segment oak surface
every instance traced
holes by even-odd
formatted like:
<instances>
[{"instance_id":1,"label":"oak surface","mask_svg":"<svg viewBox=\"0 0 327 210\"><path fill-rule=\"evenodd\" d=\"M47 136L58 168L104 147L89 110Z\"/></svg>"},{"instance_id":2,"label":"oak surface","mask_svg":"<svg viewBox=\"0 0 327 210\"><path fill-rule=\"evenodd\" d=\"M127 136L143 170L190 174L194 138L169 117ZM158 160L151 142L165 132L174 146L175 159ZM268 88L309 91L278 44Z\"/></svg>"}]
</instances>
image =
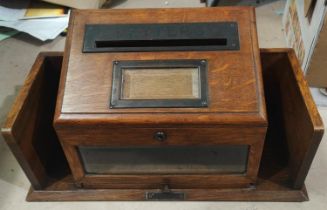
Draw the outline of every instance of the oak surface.
<instances>
[{"instance_id":1,"label":"oak surface","mask_svg":"<svg viewBox=\"0 0 327 210\"><path fill-rule=\"evenodd\" d=\"M285 127L285 133L284 133L289 149L289 157L291 173L293 180L293 186L298 189L301 189L321 140L324 132L324 127L323 123L304 77L300 66L294 51L290 50L283 53L279 52L282 51L277 49L275 50L267 50L262 55L263 67L265 70L265 77L271 77L275 79L272 84L275 89L270 91L279 92L277 97L273 98L275 101L279 100L281 105L282 121ZM265 90L267 95L269 90ZM290 68L294 71L289 71ZM298 84L296 85L289 85L291 84Z\"/></svg>"},{"instance_id":2,"label":"oak surface","mask_svg":"<svg viewBox=\"0 0 327 210\"><path fill-rule=\"evenodd\" d=\"M2 125L1 132L5 140L12 151L29 180L34 189L43 189L53 178L60 177L68 172L68 166L53 126L52 123L54 116L54 112L60 74L60 69L62 62L62 53L58 52L45 52L39 54L18 95L7 117L5 124Z\"/></svg>"},{"instance_id":3,"label":"oak surface","mask_svg":"<svg viewBox=\"0 0 327 210\"><path fill-rule=\"evenodd\" d=\"M265 107L262 84L260 60L254 13L254 7L229 7L227 8L169 9L102 10L89 10L81 11L77 10L72 13L64 57L63 70L61 78L56 111L56 118L57 124L72 123L81 117L87 121L96 118L97 121L104 121L113 126L121 126L125 124L150 126L154 124L173 124L178 125L188 123L193 123L201 125L208 124L252 124L260 126L266 126L266 120ZM177 59L203 59L208 61L209 104L207 108L139 108L109 109L109 103L111 91L113 61L126 60L175 60ZM84 30L86 24L94 24L173 23L211 22L222 22L229 21L237 22L240 39L240 50L234 51L185 51L163 52L127 52L95 53L82 53Z\"/></svg>"}]
</instances>

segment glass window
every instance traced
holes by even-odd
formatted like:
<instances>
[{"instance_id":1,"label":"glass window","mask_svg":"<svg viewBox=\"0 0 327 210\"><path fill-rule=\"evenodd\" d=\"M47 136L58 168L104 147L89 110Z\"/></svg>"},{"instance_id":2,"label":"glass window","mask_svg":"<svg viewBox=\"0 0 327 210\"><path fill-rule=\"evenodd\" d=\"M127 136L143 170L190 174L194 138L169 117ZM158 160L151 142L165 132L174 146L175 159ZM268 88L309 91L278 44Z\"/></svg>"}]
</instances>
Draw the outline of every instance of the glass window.
<instances>
[{"instance_id":1,"label":"glass window","mask_svg":"<svg viewBox=\"0 0 327 210\"><path fill-rule=\"evenodd\" d=\"M85 172L88 174L150 174L183 174L220 173L245 173L246 169L248 153L248 145L218 145L220 146L200 147L176 147L154 148L121 148L99 147L79 147L79 151L84 165Z\"/></svg>"}]
</instances>

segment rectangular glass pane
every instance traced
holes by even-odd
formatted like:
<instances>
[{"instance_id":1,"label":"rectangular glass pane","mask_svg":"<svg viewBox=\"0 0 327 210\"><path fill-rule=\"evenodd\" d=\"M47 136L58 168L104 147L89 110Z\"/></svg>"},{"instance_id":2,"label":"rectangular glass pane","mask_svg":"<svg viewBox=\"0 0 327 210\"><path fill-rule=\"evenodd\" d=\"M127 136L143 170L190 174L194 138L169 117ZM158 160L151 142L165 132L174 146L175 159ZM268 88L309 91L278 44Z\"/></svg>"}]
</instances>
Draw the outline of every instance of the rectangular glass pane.
<instances>
[{"instance_id":1,"label":"rectangular glass pane","mask_svg":"<svg viewBox=\"0 0 327 210\"><path fill-rule=\"evenodd\" d=\"M201 147L180 147L158 148L120 148L98 147L79 147L79 151L84 165L85 172L88 174L146 174L150 173L155 174L181 174L222 173L237 173L241 174L246 172L246 168L248 155L248 145L219 145L221 146Z\"/></svg>"},{"instance_id":2,"label":"rectangular glass pane","mask_svg":"<svg viewBox=\"0 0 327 210\"><path fill-rule=\"evenodd\" d=\"M194 67L195 68L162 68L130 69L127 68L122 70L122 84L121 99L199 99L201 90L200 89L200 84L199 69Z\"/></svg>"}]
</instances>

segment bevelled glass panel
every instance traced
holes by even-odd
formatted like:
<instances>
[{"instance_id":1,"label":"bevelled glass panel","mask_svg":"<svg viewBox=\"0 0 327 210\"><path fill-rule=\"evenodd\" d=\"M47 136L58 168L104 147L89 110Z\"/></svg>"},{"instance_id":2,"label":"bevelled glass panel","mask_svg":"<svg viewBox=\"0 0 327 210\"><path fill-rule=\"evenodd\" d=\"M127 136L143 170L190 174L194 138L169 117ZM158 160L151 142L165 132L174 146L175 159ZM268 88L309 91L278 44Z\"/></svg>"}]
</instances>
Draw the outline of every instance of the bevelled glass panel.
<instances>
[{"instance_id":1,"label":"bevelled glass panel","mask_svg":"<svg viewBox=\"0 0 327 210\"><path fill-rule=\"evenodd\" d=\"M122 84L121 99L189 99L198 99L201 97L199 69L195 67L193 68L164 68L130 69L127 68L122 70Z\"/></svg>"},{"instance_id":2,"label":"bevelled glass panel","mask_svg":"<svg viewBox=\"0 0 327 210\"><path fill-rule=\"evenodd\" d=\"M114 61L113 63L112 92L110 100L110 109L127 108L160 108L195 107L197 108L208 107L208 100L207 65L207 60L199 60L188 59L184 60L146 60Z\"/></svg>"},{"instance_id":3,"label":"bevelled glass panel","mask_svg":"<svg viewBox=\"0 0 327 210\"><path fill-rule=\"evenodd\" d=\"M200 147L177 147L155 148L122 148L100 147L78 147L79 151L84 167L85 172L88 174L169 174L205 174L209 173L220 174L241 174L246 173L248 153L248 145L218 145L220 146Z\"/></svg>"}]
</instances>

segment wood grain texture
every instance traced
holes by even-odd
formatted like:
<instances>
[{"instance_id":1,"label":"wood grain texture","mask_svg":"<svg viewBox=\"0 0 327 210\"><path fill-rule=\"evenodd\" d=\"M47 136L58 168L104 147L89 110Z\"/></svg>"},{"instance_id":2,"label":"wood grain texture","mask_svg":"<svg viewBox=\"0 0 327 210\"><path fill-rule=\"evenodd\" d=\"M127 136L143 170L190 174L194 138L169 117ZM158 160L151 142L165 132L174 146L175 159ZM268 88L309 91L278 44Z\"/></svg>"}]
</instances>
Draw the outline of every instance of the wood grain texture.
<instances>
[{"instance_id":1,"label":"wood grain texture","mask_svg":"<svg viewBox=\"0 0 327 210\"><path fill-rule=\"evenodd\" d=\"M155 128L127 128L118 128L114 129L109 126L98 126L97 130L84 126L79 128L74 128L68 127L65 129L61 129L58 136L64 138L63 142L76 146L80 145L99 146L101 145L126 147L149 146L157 147L170 146L193 146L225 144L254 144L262 140L267 132L265 128L250 129L247 127L221 127L199 128L163 128L159 127ZM167 137L166 141L159 141L154 138L155 133L159 131L166 133Z\"/></svg>"},{"instance_id":2,"label":"wood grain texture","mask_svg":"<svg viewBox=\"0 0 327 210\"><path fill-rule=\"evenodd\" d=\"M174 9L121 10L107 11L91 10L83 11L75 11L72 15L70 28L64 58L64 62L56 113L56 119L58 124L73 122L80 114L86 120L96 117L100 121L104 120L109 124L116 126L127 124L149 125L158 123L179 125L185 122L193 122L200 125L207 124L216 124L225 123L236 124L240 123L255 124L259 126L266 126L265 106L262 85L259 50L257 48L257 36L253 8L249 7L239 8ZM135 60L193 59L207 59L209 67L209 95L210 103L207 108L165 108L109 109L109 104L112 75L112 61L117 60ZM85 53L81 52L83 42L84 24L98 24L151 23L167 23L216 22L218 21L237 21L239 30L241 47L239 51L201 51L167 52ZM158 17L156 19L150 18L154 16Z\"/></svg>"},{"instance_id":3,"label":"wood grain texture","mask_svg":"<svg viewBox=\"0 0 327 210\"><path fill-rule=\"evenodd\" d=\"M85 146L89 146L90 144L79 143L75 145L64 143L64 149L65 153L71 168L74 179L81 185L86 188L123 188L128 189L142 186L144 188L155 187L159 187L164 184L168 184L175 188L178 187L184 187L191 186L195 188L207 187L220 188L228 186L239 187L245 186L256 182L260 161L261 153L263 145L263 141L258 141L249 145L249 153L246 172L240 174L236 173L224 174L210 174L210 172L200 174L202 175L186 174L178 175L166 173L156 174L129 175L123 174L89 174L84 171L84 167L76 145ZM104 144L100 144L100 146L108 146Z\"/></svg>"},{"instance_id":4,"label":"wood grain texture","mask_svg":"<svg viewBox=\"0 0 327 210\"><path fill-rule=\"evenodd\" d=\"M300 189L303 185L305 179L324 132L324 126L315 104L313 100L309 89L307 83L304 79L302 71L295 54L291 50L281 53L280 50L267 50L265 55L263 53L264 68L266 68L268 73L273 72L271 76L275 78L274 88L279 92L276 97L280 98L283 115L283 123L285 127L285 135L288 143L289 151L289 158L291 171L293 178L293 184L295 188Z\"/></svg>"},{"instance_id":5,"label":"wood grain texture","mask_svg":"<svg viewBox=\"0 0 327 210\"><path fill-rule=\"evenodd\" d=\"M98 175L88 174L84 172L83 164L78 151L78 146L104 146L132 148L142 147L156 147L160 148L174 146L189 146L222 145L249 145L249 153L247 167L247 171L241 176L238 174L232 174L229 176L220 175L212 176L212 181L210 186L215 187L224 185L245 186L244 179L247 184L255 183L259 167L263 145L266 132L265 128L254 129L234 127L230 128L226 127L219 128L215 127L211 128L201 128L197 129L191 128L166 128L162 129L156 128L144 128L112 129L106 125L102 127L98 126L95 132L86 127L79 129L73 128L61 129L58 133L60 138L64 139L63 144L64 150L70 164L75 180L82 183L86 187L99 187L106 188L116 186L125 186L125 188L130 188L142 183L142 186L160 186L166 181L174 186L180 186L183 181L185 186L189 185L201 187L208 186L206 181L201 183L201 175L196 182L191 178L194 176L185 174L180 176L168 175L164 179L164 176L149 176L145 180L142 176L104 175L100 179ZM167 140L160 142L154 139L153 136L158 131L163 131L168 135ZM128 182L133 184L125 184ZM150 181L152 177L153 182Z\"/></svg>"},{"instance_id":6,"label":"wood grain texture","mask_svg":"<svg viewBox=\"0 0 327 210\"><path fill-rule=\"evenodd\" d=\"M225 189L173 189L173 191L179 192L183 192L187 195L185 201L267 201L290 202L300 202L309 200L305 187L300 190L293 190L286 186L281 186L279 182L275 182L274 178L270 180L260 180L257 188ZM146 189L79 189L74 186L73 181L71 177L66 177L66 178L46 189L41 191L31 189L27 196L27 201L144 201L146 192L160 191L160 189L152 189L154 190Z\"/></svg>"},{"instance_id":7,"label":"wood grain texture","mask_svg":"<svg viewBox=\"0 0 327 210\"><path fill-rule=\"evenodd\" d=\"M57 174L65 173L67 169L64 170L64 166L68 167L64 156L53 127L52 123L60 73L60 69L62 58L62 53L53 52L55 53L40 53L37 58L20 91L7 117L7 119L1 130L3 136L31 183L34 189L42 189L51 178L50 173ZM61 171L55 172L57 164L61 164Z\"/></svg>"}]
</instances>

